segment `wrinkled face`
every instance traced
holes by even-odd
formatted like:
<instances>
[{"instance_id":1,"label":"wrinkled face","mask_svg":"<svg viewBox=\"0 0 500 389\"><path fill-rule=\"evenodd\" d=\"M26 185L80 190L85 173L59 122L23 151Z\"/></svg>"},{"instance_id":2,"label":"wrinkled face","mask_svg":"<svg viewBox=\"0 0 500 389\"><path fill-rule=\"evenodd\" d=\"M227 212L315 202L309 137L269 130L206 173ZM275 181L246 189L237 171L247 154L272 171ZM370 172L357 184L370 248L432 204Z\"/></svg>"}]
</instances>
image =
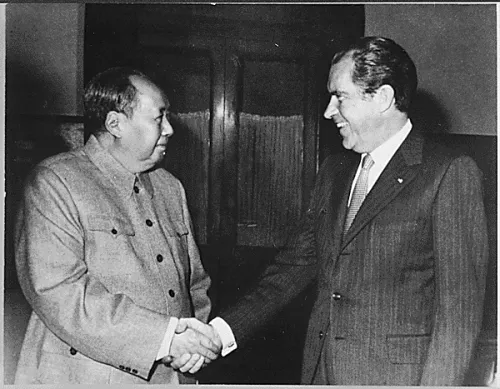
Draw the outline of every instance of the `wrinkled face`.
<instances>
[{"instance_id":1,"label":"wrinkled face","mask_svg":"<svg viewBox=\"0 0 500 389\"><path fill-rule=\"evenodd\" d=\"M169 105L168 101L159 88L143 79L133 75L130 79L137 90L136 103L130 117L125 118L120 143L122 150L126 152L128 158L136 164L141 167L141 171L149 170L164 158L169 137L173 134L173 129L168 120L168 113Z\"/></svg>"},{"instance_id":2,"label":"wrinkled face","mask_svg":"<svg viewBox=\"0 0 500 389\"><path fill-rule=\"evenodd\" d=\"M327 86L328 90L331 95L330 101L324 113L324 117L328 119L332 119L336 125L343 139L343 146L347 149L351 149L359 153L368 152L372 151L376 146L380 139L376 127L377 111L378 107L371 96L363 93L362 89L353 83L351 73L354 63L351 57L347 55L331 67Z\"/></svg>"}]
</instances>

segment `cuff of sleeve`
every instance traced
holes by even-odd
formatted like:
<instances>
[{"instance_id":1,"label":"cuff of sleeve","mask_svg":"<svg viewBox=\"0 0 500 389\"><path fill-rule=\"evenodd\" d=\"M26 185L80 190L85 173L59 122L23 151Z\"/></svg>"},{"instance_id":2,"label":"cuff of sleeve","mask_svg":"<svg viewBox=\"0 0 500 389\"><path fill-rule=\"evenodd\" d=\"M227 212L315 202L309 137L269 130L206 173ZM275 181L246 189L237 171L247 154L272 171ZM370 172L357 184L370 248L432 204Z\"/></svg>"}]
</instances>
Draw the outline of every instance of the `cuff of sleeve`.
<instances>
[{"instance_id":1,"label":"cuff of sleeve","mask_svg":"<svg viewBox=\"0 0 500 389\"><path fill-rule=\"evenodd\" d=\"M229 325L220 317L216 317L209 323L215 330L218 334L222 342L222 349L221 354L223 357L227 355L233 351L237 348L237 344L233 333Z\"/></svg>"},{"instance_id":2,"label":"cuff of sleeve","mask_svg":"<svg viewBox=\"0 0 500 389\"><path fill-rule=\"evenodd\" d=\"M159 350L157 356L156 360L159 360L169 355L171 345L179 319L175 317L171 317L168 324L166 332Z\"/></svg>"}]
</instances>

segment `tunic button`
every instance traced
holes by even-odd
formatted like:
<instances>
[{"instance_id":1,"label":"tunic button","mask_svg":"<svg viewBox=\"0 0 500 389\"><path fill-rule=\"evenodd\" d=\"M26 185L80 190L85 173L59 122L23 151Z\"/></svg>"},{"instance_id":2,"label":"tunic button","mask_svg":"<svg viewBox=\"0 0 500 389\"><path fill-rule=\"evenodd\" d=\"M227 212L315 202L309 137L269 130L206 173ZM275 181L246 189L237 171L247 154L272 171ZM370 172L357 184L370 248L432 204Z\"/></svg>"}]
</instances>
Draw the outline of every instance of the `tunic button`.
<instances>
[{"instance_id":1,"label":"tunic button","mask_svg":"<svg viewBox=\"0 0 500 389\"><path fill-rule=\"evenodd\" d=\"M135 374L139 373L138 372L136 369L132 369L132 373Z\"/></svg>"},{"instance_id":2,"label":"tunic button","mask_svg":"<svg viewBox=\"0 0 500 389\"><path fill-rule=\"evenodd\" d=\"M175 296L175 292L171 289L172 290L168 290L170 291L168 292L171 297L174 297Z\"/></svg>"},{"instance_id":3,"label":"tunic button","mask_svg":"<svg viewBox=\"0 0 500 389\"><path fill-rule=\"evenodd\" d=\"M131 369L130 367L126 367L125 369L128 373L129 371L130 373Z\"/></svg>"},{"instance_id":4,"label":"tunic button","mask_svg":"<svg viewBox=\"0 0 500 389\"><path fill-rule=\"evenodd\" d=\"M133 189L135 193L139 193L139 188L136 186L135 185Z\"/></svg>"},{"instance_id":5,"label":"tunic button","mask_svg":"<svg viewBox=\"0 0 500 389\"><path fill-rule=\"evenodd\" d=\"M115 235L117 234L117 231L114 227L111 231L112 234Z\"/></svg>"},{"instance_id":6,"label":"tunic button","mask_svg":"<svg viewBox=\"0 0 500 389\"><path fill-rule=\"evenodd\" d=\"M122 371L123 370L126 368L122 365L119 365L119 367Z\"/></svg>"},{"instance_id":7,"label":"tunic button","mask_svg":"<svg viewBox=\"0 0 500 389\"><path fill-rule=\"evenodd\" d=\"M157 260L158 262L162 262L163 261L163 257L160 253L158 256L157 254Z\"/></svg>"},{"instance_id":8,"label":"tunic button","mask_svg":"<svg viewBox=\"0 0 500 389\"><path fill-rule=\"evenodd\" d=\"M319 334L319 339L322 339L324 335L323 331L320 331Z\"/></svg>"},{"instance_id":9,"label":"tunic button","mask_svg":"<svg viewBox=\"0 0 500 389\"><path fill-rule=\"evenodd\" d=\"M146 225L150 227L153 225L153 222L149 219L146 220Z\"/></svg>"},{"instance_id":10,"label":"tunic button","mask_svg":"<svg viewBox=\"0 0 500 389\"><path fill-rule=\"evenodd\" d=\"M71 355L75 355L77 354L77 350L72 347L70 349L70 353Z\"/></svg>"},{"instance_id":11,"label":"tunic button","mask_svg":"<svg viewBox=\"0 0 500 389\"><path fill-rule=\"evenodd\" d=\"M338 293L333 293L332 296L333 299L338 301L339 300L343 297Z\"/></svg>"}]
</instances>

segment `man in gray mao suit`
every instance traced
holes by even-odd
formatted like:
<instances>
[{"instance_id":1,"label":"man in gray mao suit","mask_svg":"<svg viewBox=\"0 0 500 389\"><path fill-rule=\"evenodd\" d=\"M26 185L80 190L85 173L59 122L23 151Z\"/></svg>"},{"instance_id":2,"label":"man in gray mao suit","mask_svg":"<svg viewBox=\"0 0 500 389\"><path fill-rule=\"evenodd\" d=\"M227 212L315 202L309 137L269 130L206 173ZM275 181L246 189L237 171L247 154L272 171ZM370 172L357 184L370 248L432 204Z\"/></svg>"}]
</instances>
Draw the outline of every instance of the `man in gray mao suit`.
<instances>
[{"instance_id":1,"label":"man in gray mao suit","mask_svg":"<svg viewBox=\"0 0 500 389\"><path fill-rule=\"evenodd\" d=\"M327 86L332 97L324 115L333 121L343 140L344 152L327 158L320 169L309 208L287 247L266 270L253 291L220 315L230 327L240 349L254 331L312 282L316 281L316 297L309 323L303 357L302 384L369 385L462 385L480 329L488 253L485 215L483 206L481 174L473 160L425 139L407 116L417 84L416 68L406 51L390 39L366 36L333 58Z\"/></svg>"},{"instance_id":2,"label":"man in gray mao suit","mask_svg":"<svg viewBox=\"0 0 500 389\"><path fill-rule=\"evenodd\" d=\"M15 383L19 385L34 384L136 384L147 383L166 384L195 383L194 377L181 373L192 372L216 357L220 347L203 334L185 326L186 322L203 331L212 306L207 291L211 283L199 257L183 187L179 181L159 165L165 154L168 140L173 133L169 120L169 103L167 97L146 75L132 69L112 68L95 76L86 88L85 99L86 118L92 134L84 147L51 157L38 165L27 179L16 230L16 264L22 290L33 309L20 355ZM178 372L170 365L171 360L188 352L196 353L197 357Z\"/></svg>"}]
</instances>

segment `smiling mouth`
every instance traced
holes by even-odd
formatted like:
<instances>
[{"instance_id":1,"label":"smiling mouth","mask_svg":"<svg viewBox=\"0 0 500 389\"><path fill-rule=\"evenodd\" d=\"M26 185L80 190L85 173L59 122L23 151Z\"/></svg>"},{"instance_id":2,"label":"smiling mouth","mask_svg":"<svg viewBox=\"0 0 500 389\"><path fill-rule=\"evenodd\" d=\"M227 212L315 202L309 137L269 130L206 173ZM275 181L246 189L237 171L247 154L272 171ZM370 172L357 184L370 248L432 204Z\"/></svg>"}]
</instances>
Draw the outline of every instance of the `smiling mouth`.
<instances>
[{"instance_id":1,"label":"smiling mouth","mask_svg":"<svg viewBox=\"0 0 500 389\"><path fill-rule=\"evenodd\" d=\"M331 117L338 129L341 129L347 126L349 124L345 121L341 119L344 119L339 115L341 114L337 113Z\"/></svg>"}]
</instances>

